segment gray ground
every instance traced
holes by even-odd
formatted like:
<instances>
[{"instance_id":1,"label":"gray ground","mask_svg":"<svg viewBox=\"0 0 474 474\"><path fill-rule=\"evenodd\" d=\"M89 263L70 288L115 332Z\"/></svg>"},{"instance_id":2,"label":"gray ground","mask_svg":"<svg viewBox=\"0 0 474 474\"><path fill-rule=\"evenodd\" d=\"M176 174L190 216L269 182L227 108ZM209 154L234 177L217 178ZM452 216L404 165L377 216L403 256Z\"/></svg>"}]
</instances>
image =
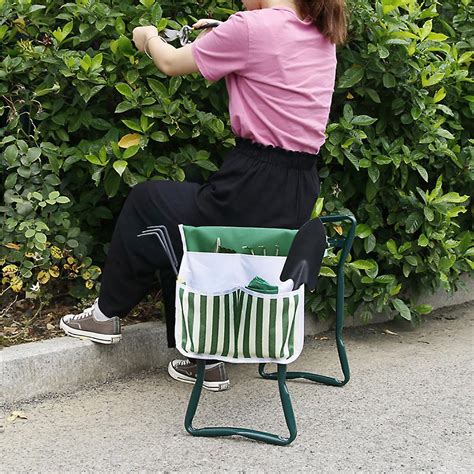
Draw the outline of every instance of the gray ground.
<instances>
[{"instance_id":1,"label":"gray ground","mask_svg":"<svg viewBox=\"0 0 474 474\"><path fill-rule=\"evenodd\" d=\"M289 382L299 433L291 447L277 447L238 438L195 438L184 432L183 421L191 386L169 380L164 370L83 390L78 393L13 407L24 412L28 418L5 423L2 441L1 471L96 472L164 471L199 472L220 471L335 472L401 472L428 471L457 473L473 472L472 439L472 327L474 304L468 304L436 312L421 328L410 332L392 323L360 329L347 330L345 338L353 379L342 389L301 382ZM216 394L205 392L195 423L238 425L285 432L276 383L258 379L255 365L234 366L229 367L232 384L231 390ZM308 340L302 355L294 365L300 368L313 368L325 373L338 373L335 345L331 339ZM386 334L385 329L393 330L397 335Z\"/></svg>"}]
</instances>

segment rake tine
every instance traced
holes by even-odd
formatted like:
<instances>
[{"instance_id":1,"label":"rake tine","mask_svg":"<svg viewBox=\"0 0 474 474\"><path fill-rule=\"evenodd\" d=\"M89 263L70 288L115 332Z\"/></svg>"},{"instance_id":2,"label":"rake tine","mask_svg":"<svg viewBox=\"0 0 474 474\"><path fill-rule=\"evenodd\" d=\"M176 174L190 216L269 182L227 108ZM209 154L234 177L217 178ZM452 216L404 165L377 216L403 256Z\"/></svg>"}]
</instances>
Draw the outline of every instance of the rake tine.
<instances>
[{"instance_id":1,"label":"rake tine","mask_svg":"<svg viewBox=\"0 0 474 474\"><path fill-rule=\"evenodd\" d=\"M162 230L157 228L156 229L152 229L146 230L142 232L142 235L159 235L160 241L165 249L166 254L167 252L168 257L174 266L178 267L178 263L170 242L168 242Z\"/></svg>"},{"instance_id":2,"label":"rake tine","mask_svg":"<svg viewBox=\"0 0 474 474\"><path fill-rule=\"evenodd\" d=\"M173 247L171 241L167 227L163 225L156 226L162 229L166 237L169 244L170 249L176 263L177 268L178 266L178 261Z\"/></svg>"},{"instance_id":3,"label":"rake tine","mask_svg":"<svg viewBox=\"0 0 474 474\"><path fill-rule=\"evenodd\" d=\"M156 236L163 248L171 264L171 266L175 274L178 275L177 266L174 261L168 250L168 248L166 242L164 241L162 236L157 232L147 232L145 231L140 234L137 235L137 237L150 236Z\"/></svg>"}]
</instances>

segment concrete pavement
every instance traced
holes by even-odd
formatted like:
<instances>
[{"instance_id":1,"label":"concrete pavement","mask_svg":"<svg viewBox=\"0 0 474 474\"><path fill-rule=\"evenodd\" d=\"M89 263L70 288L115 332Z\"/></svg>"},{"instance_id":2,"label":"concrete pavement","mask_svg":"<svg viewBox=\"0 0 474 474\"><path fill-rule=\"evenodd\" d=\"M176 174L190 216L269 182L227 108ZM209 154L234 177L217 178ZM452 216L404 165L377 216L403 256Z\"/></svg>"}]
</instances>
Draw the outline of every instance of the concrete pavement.
<instances>
[{"instance_id":1,"label":"concrete pavement","mask_svg":"<svg viewBox=\"0 0 474 474\"><path fill-rule=\"evenodd\" d=\"M295 411L299 433L290 447L277 447L238 438L195 438L184 432L183 419L192 386L171 381L163 369L100 385L87 387L75 394L9 407L6 417L14 410L21 410L28 418L6 423L1 437L2 451L2 472L146 472L167 471L190 472L337 472L472 472L472 323L474 316L474 303L438 310L417 330L407 331L393 322L374 326L348 329L344 334L353 378L343 389L291 380L288 384ZM243 426L286 433L276 383L258 379L255 365L233 365L229 367L232 389L218 394L205 392L195 421L197 426L216 424ZM337 356L331 333L328 339L307 339L302 355L293 366L302 369L311 369L328 374L338 374Z\"/></svg>"},{"instance_id":2,"label":"concrete pavement","mask_svg":"<svg viewBox=\"0 0 474 474\"><path fill-rule=\"evenodd\" d=\"M124 328L122 342L111 347L73 338L63 337L8 347L0 352L0 361L1 399L6 405L25 400L30 400L52 394L72 392L89 383L103 383L144 370L158 369L166 366L170 358L176 356L176 351L167 349L165 325L160 321L132 325ZM425 293L419 297L418 304L429 304L435 309L474 301L474 279L465 274L461 277L462 286L452 294L439 290L433 294ZM313 336L329 329L333 323L333 318L321 321L312 313L307 310L305 320L305 335ZM382 313L373 315L372 323L386 322L394 318L395 311L388 308ZM357 311L355 315L346 314L345 327L364 325ZM69 370L73 364L77 365L74 371Z\"/></svg>"}]
</instances>

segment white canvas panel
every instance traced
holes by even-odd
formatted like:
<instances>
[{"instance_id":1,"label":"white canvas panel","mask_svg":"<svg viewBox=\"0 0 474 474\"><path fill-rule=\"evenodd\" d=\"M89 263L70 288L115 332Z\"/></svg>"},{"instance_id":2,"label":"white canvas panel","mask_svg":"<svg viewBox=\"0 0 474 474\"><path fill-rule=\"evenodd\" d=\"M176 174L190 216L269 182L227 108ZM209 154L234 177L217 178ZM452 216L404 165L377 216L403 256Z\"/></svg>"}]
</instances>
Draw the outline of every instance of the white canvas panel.
<instances>
[{"instance_id":1,"label":"white canvas panel","mask_svg":"<svg viewBox=\"0 0 474 474\"><path fill-rule=\"evenodd\" d=\"M286 256L271 256L202 252L186 252L183 257L179 271L178 280L197 290L210 294L248 285L253 278L257 276L265 280L270 284L278 286L279 293L293 291L293 280L289 279L283 282L278 279L286 260Z\"/></svg>"}]
</instances>

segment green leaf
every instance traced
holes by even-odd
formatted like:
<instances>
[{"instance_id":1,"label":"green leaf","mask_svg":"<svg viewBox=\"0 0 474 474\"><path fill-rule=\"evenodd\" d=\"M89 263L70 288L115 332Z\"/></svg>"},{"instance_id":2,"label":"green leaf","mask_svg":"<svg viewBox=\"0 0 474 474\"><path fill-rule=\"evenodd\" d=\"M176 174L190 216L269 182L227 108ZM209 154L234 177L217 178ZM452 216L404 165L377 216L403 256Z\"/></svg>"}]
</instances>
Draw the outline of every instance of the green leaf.
<instances>
[{"instance_id":1,"label":"green leaf","mask_svg":"<svg viewBox=\"0 0 474 474\"><path fill-rule=\"evenodd\" d=\"M127 101L124 101L120 103L116 106L115 113L121 113L129 110L134 108L135 106L131 103Z\"/></svg>"},{"instance_id":2,"label":"green leaf","mask_svg":"<svg viewBox=\"0 0 474 474\"><path fill-rule=\"evenodd\" d=\"M353 110L350 104L345 104L344 107L343 111L343 115L346 120L346 121L350 123L352 121L354 114L353 115Z\"/></svg>"},{"instance_id":3,"label":"green leaf","mask_svg":"<svg viewBox=\"0 0 474 474\"><path fill-rule=\"evenodd\" d=\"M428 77L426 72L423 72L421 76L422 78L422 86L425 87L429 87L438 83L445 77L445 72L437 72Z\"/></svg>"},{"instance_id":4,"label":"green leaf","mask_svg":"<svg viewBox=\"0 0 474 474\"><path fill-rule=\"evenodd\" d=\"M382 0L383 14L387 14L391 12L398 7L404 3L404 1L402 0Z\"/></svg>"},{"instance_id":5,"label":"green leaf","mask_svg":"<svg viewBox=\"0 0 474 474\"><path fill-rule=\"evenodd\" d=\"M169 141L169 137L165 132L161 131L155 131L157 132L153 132L150 136L151 139L158 142L165 142Z\"/></svg>"},{"instance_id":6,"label":"green leaf","mask_svg":"<svg viewBox=\"0 0 474 474\"><path fill-rule=\"evenodd\" d=\"M432 312L433 311L433 307L430 305L424 304L420 304L422 305L419 305L414 308L417 313L422 314L428 314Z\"/></svg>"},{"instance_id":7,"label":"green leaf","mask_svg":"<svg viewBox=\"0 0 474 474\"><path fill-rule=\"evenodd\" d=\"M129 168L126 168L123 174L123 179L126 184L132 187L136 185L138 182L135 176L130 170Z\"/></svg>"},{"instance_id":8,"label":"green leaf","mask_svg":"<svg viewBox=\"0 0 474 474\"><path fill-rule=\"evenodd\" d=\"M365 239L364 240L364 248L367 254L371 252L375 249L376 245L376 239L374 235L372 234Z\"/></svg>"},{"instance_id":9,"label":"green leaf","mask_svg":"<svg viewBox=\"0 0 474 474\"><path fill-rule=\"evenodd\" d=\"M376 122L378 120L375 118L373 118L367 115L358 115L353 118L351 122L353 125L366 126L370 125Z\"/></svg>"},{"instance_id":10,"label":"green leaf","mask_svg":"<svg viewBox=\"0 0 474 474\"><path fill-rule=\"evenodd\" d=\"M421 234L418 240L418 245L422 247L424 247L428 246L429 242L428 238L423 234Z\"/></svg>"},{"instance_id":11,"label":"green leaf","mask_svg":"<svg viewBox=\"0 0 474 474\"><path fill-rule=\"evenodd\" d=\"M374 102L380 104L381 102L380 96L376 90L369 88L367 88L366 91L369 96L372 100Z\"/></svg>"},{"instance_id":12,"label":"green leaf","mask_svg":"<svg viewBox=\"0 0 474 474\"><path fill-rule=\"evenodd\" d=\"M123 55L128 56L133 56L135 53L135 51L130 40L127 36L121 35L117 43L118 49Z\"/></svg>"},{"instance_id":13,"label":"green leaf","mask_svg":"<svg viewBox=\"0 0 474 474\"><path fill-rule=\"evenodd\" d=\"M185 177L185 173L183 169L179 167L178 166L175 170L175 173L174 173L178 181L184 181L186 176Z\"/></svg>"},{"instance_id":14,"label":"green leaf","mask_svg":"<svg viewBox=\"0 0 474 474\"><path fill-rule=\"evenodd\" d=\"M418 212L414 212L409 215L406 220L405 223L406 232L409 233L413 233L417 231L421 225L422 223L422 218Z\"/></svg>"},{"instance_id":15,"label":"green leaf","mask_svg":"<svg viewBox=\"0 0 474 474\"><path fill-rule=\"evenodd\" d=\"M17 173L22 177L26 179L29 179L31 176L31 168L22 166L18 168Z\"/></svg>"},{"instance_id":16,"label":"green leaf","mask_svg":"<svg viewBox=\"0 0 474 474\"><path fill-rule=\"evenodd\" d=\"M40 243L46 243L47 239L46 235L45 234L41 232L37 232L35 235L35 239Z\"/></svg>"},{"instance_id":17,"label":"green leaf","mask_svg":"<svg viewBox=\"0 0 474 474\"><path fill-rule=\"evenodd\" d=\"M85 158L90 162L96 165L103 166L103 164L97 156L93 155L85 155Z\"/></svg>"},{"instance_id":18,"label":"green leaf","mask_svg":"<svg viewBox=\"0 0 474 474\"><path fill-rule=\"evenodd\" d=\"M206 169L210 171L217 171L218 169L211 161L207 160L198 160L194 162L196 164L202 168Z\"/></svg>"},{"instance_id":19,"label":"green leaf","mask_svg":"<svg viewBox=\"0 0 474 474\"><path fill-rule=\"evenodd\" d=\"M453 134L447 130L446 130L442 128L438 128L435 133L440 136L447 139L454 140L455 138Z\"/></svg>"},{"instance_id":20,"label":"green leaf","mask_svg":"<svg viewBox=\"0 0 474 474\"><path fill-rule=\"evenodd\" d=\"M320 276L329 277L336 277L336 273L330 268L326 266L322 266L320 269Z\"/></svg>"},{"instance_id":21,"label":"green leaf","mask_svg":"<svg viewBox=\"0 0 474 474\"><path fill-rule=\"evenodd\" d=\"M120 181L121 180L120 175L116 172L108 172L108 174L107 174L104 182L104 186L106 193L109 197L114 197L119 189Z\"/></svg>"},{"instance_id":22,"label":"green leaf","mask_svg":"<svg viewBox=\"0 0 474 474\"><path fill-rule=\"evenodd\" d=\"M376 282L384 284L393 284L396 282L396 278L392 275L381 275L376 278Z\"/></svg>"},{"instance_id":23,"label":"green leaf","mask_svg":"<svg viewBox=\"0 0 474 474\"><path fill-rule=\"evenodd\" d=\"M30 164L37 160L38 160L41 155L41 149L37 147L33 147L29 149L26 156L27 156L28 161Z\"/></svg>"},{"instance_id":24,"label":"green leaf","mask_svg":"<svg viewBox=\"0 0 474 474\"><path fill-rule=\"evenodd\" d=\"M129 99L133 99L133 95L131 87L128 84L124 83L119 83L115 85L115 87L118 91L121 94Z\"/></svg>"},{"instance_id":25,"label":"green leaf","mask_svg":"<svg viewBox=\"0 0 474 474\"><path fill-rule=\"evenodd\" d=\"M132 120L122 119L121 121L129 128L132 130L136 131L141 132L143 131L140 125L136 121Z\"/></svg>"},{"instance_id":26,"label":"green leaf","mask_svg":"<svg viewBox=\"0 0 474 474\"><path fill-rule=\"evenodd\" d=\"M155 3L150 10L150 15L152 24L156 24L161 21L162 17L162 9L159 3ZM152 0L147 0L150 1Z\"/></svg>"},{"instance_id":27,"label":"green leaf","mask_svg":"<svg viewBox=\"0 0 474 474\"><path fill-rule=\"evenodd\" d=\"M73 239L68 239L66 243L71 248L77 248L79 244L77 240Z\"/></svg>"},{"instance_id":28,"label":"green leaf","mask_svg":"<svg viewBox=\"0 0 474 474\"><path fill-rule=\"evenodd\" d=\"M99 53L92 58L91 67L91 71L94 71L100 69L101 65L102 65L103 55L102 53Z\"/></svg>"},{"instance_id":29,"label":"green leaf","mask_svg":"<svg viewBox=\"0 0 474 474\"><path fill-rule=\"evenodd\" d=\"M396 80L392 73L384 73L382 79L384 87L388 88L392 88L396 86Z\"/></svg>"},{"instance_id":30,"label":"green leaf","mask_svg":"<svg viewBox=\"0 0 474 474\"><path fill-rule=\"evenodd\" d=\"M396 244L394 240L392 239L391 239L385 243L388 249L392 255L398 255L398 249Z\"/></svg>"},{"instance_id":31,"label":"green leaf","mask_svg":"<svg viewBox=\"0 0 474 474\"><path fill-rule=\"evenodd\" d=\"M122 160L118 160L113 163L113 168L121 177L128 165L127 161Z\"/></svg>"},{"instance_id":32,"label":"green leaf","mask_svg":"<svg viewBox=\"0 0 474 474\"><path fill-rule=\"evenodd\" d=\"M449 192L433 200L433 203L437 204L446 202L449 203L462 203L466 201L469 197L470 196L464 195L460 195L456 192Z\"/></svg>"},{"instance_id":33,"label":"green leaf","mask_svg":"<svg viewBox=\"0 0 474 474\"><path fill-rule=\"evenodd\" d=\"M170 97L172 97L176 92L180 86L182 82L182 78L179 76L175 76L171 78L169 85L168 92Z\"/></svg>"},{"instance_id":34,"label":"green leaf","mask_svg":"<svg viewBox=\"0 0 474 474\"><path fill-rule=\"evenodd\" d=\"M139 145L133 145L125 150L123 154L123 159L127 159L135 155L139 151L140 147Z\"/></svg>"},{"instance_id":35,"label":"green leaf","mask_svg":"<svg viewBox=\"0 0 474 474\"><path fill-rule=\"evenodd\" d=\"M11 165L13 165L18 155L18 148L13 144L7 147L5 151L5 158L7 162Z\"/></svg>"},{"instance_id":36,"label":"green leaf","mask_svg":"<svg viewBox=\"0 0 474 474\"><path fill-rule=\"evenodd\" d=\"M314 206L311 216L311 218L314 218L319 217L323 209L324 199L325 198L320 197L318 197Z\"/></svg>"},{"instance_id":37,"label":"green leaf","mask_svg":"<svg viewBox=\"0 0 474 474\"><path fill-rule=\"evenodd\" d=\"M378 185L371 180L367 180L366 189L366 196L368 201L371 202L374 200L377 195L379 190Z\"/></svg>"},{"instance_id":38,"label":"green leaf","mask_svg":"<svg viewBox=\"0 0 474 474\"><path fill-rule=\"evenodd\" d=\"M425 22L421 30L420 35L420 39L423 40L427 38L430 33L431 33L433 24L432 25L432 20L429 20Z\"/></svg>"},{"instance_id":39,"label":"green leaf","mask_svg":"<svg viewBox=\"0 0 474 474\"><path fill-rule=\"evenodd\" d=\"M432 209L428 207L424 207L423 210L425 218L430 222L434 220L434 213Z\"/></svg>"},{"instance_id":40,"label":"green leaf","mask_svg":"<svg viewBox=\"0 0 474 474\"><path fill-rule=\"evenodd\" d=\"M345 71L342 76L339 80L337 87L340 88L346 89L351 87L358 83L363 78L364 74L364 69L360 66L353 66Z\"/></svg>"},{"instance_id":41,"label":"green leaf","mask_svg":"<svg viewBox=\"0 0 474 474\"><path fill-rule=\"evenodd\" d=\"M372 166L372 165L368 167L368 172L370 180L375 183L377 182L380 176L380 171L378 167L376 166Z\"/></svg>"},{"instance_id":42,"label":"green leaf","mask_svg":"<svg viewBox=\"0 0 474 474\"><path fill-rule=\"evenodd\" d=\"M446 216L449 218L457 217L460 213L464 213L468 211L467 210L465 207L459 206L457 206L447 211Z\"/></svg>"},{"instance_id":43,"label":"green leaf","mask_svg":"<svg viewBox=\"0 0 474 474\"><path fill-rule=\"evenodd\" d=\"M418 164L417 163L416 168L420 175L424 180L424 181L428 182L428 174L425 168L422 166Z\"/></svg>"},{"instance_id":44,"label":"green leaf","mask_svg":"<svg viewBox=\"0 0 474 474\"><path fill-rule=\"evenodd\" d=\"M373 231L369 225L365 224L358 224L356 227L356 236L362 239L366 238L367 237L373 233Z\"/></svg>"},{"instance_id":45,"label":"green leaf","mask_svg":"<svg viewBox=\"0 0 474 474\"><path fill-rule=\"evenodd\" d=\"M413 319L412 318L410 309L408 307L401 299L395 298L393 301L393 305L394 307L404 319L409 320Z\"/></svg>"},{"instance_id":46,"label":"green leaf","mask_svg":"<svg viewBox=\"0 0 474 474\"><path fill-rule=\"evenodd\" d=\"M115 21L115 28L118 34L119 33L120 35L124 35L126 30L125 24L122 18L121 17L117 17Z\"/></svg>"},{"instance_id":47,"label":"green leaf","mask_svg":"<svg viewBox=\"0 0 474 474\"><path fill-rule=\"evenodd\" d=\"M364 270L371 270L377 267L375 261L371 260L357 260L350 263L351 266L357 269Z\"/></svg>"},{"instance_id":48,"label":"green leaf","mask_svg":"<svg viewBox=\"0 0 474 474\"><path fill-rule=\"evenodd\" d=\"M5 181L5 189L10 189L14 187L17 181L18 176L16 173L12 173L10 174L9 174Z\"/></svg>"},{"instance_id":49,"label":"green leaf","mask_svg":"<svg viewBox=\"0 0 474 474\"><path fill-rule=\"evenodd\" d=\"M150 78L146 78L149 85L152 90L160 99L169 98L168 90L167 89L165 85L161 82L155 79Z\"/></svg>"}]
</instances>

